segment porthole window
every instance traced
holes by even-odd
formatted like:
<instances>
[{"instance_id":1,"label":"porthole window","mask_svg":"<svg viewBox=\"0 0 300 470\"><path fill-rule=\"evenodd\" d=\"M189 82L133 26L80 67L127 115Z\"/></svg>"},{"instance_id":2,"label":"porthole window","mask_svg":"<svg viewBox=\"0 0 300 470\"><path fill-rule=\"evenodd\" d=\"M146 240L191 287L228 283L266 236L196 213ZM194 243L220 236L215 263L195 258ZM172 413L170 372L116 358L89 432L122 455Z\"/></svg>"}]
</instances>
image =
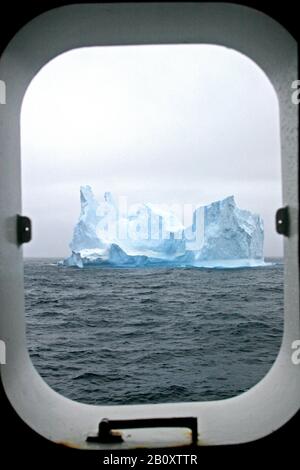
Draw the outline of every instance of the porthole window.
<instances>
[{"instance_id":1,"label":"porthole window","mask_svg":"<svg viewBox=\"0 0 300 470\"><path fill-rule=\"evenodd\" d=\"M200 445L213 445L246 442L259 438L270 433L284 424L299 408L299 391L300 373L297 361L293 360L299 339L299 291L298 260L298 189L297 172L298 168L297 149L297 108L293 102L292 95L295 91L292 85L297 78L297 50L295 41L283 27L267 16L254 10L236 5L218 4L140 4L105 5L94 4L68 6L47 12L29 23L18 32L2 55L0 65L0 79L5 85L5 104L1 103L1 119L0 136L2 144L1 151L0 196L1 201L0 212L0 247L4 269L0 271L1 319L1 340L5 346L6 363L1 365L1 380L10 402L22 419L41 435L55 442L63 443L85 449L132 448L182 445L192 443ZM56 189L64 201L73 197L72 216L68 215L71 205L66 206L67 215L60 212L61 227L70 218L73 222L66 231L57 231L52 215L54 207L50 189L45 186L40 201L38 191L35 201L29 199L28 190L26 196L26 183L30 178L30 167L26 167L25 161L21 152L26 136L24 125L21 121L22 103L26 108L26 101L37 80L42 76L46 69L64 57L69 58L85 50L92 51L93 47L108 51L113 47L115 54L121 48L131 51L144 48L152 50L157 47L162 50L184 48L188 50L206 46L225 49L230 54L239 54L249 65L249 61L268 86L262 94L262 100L266 99L269 92L273 101L275 116L270 107L270 119L261 120L267 110L262 110L262 115L258 115L254 95L253 100L243 111L250 127L261 122L261 132L250 137L247 146L241 144L239 165L230 160L231 155L229 142L230 132L229 118L223 124L228 133L224 136L217 124L220 113L211 116L211 122L207 119L198 129L197 137L201 136L201 131L210 126L223 144L226 164L223 168L223 175L235 175L239 166L246 162L245 171L248 177L240 180L240 193L235 202L240 210L239 217L243 221L244 247L249 243L252 221L259 232L261 212L265 210L265 201L269 200L271 204L279 205L277 215L277 231L281 233L281 237L270 231L266 232L265 247L273 245L269 236L275 240L279 250L283 240L284 273L275 280L270 267L270 281L268 287L269 291L273 289L272 300L277 299L274 305L269 304L270 311L264 307L254 325L258 330L263 316L274 319L275 309L279 312L283 304L283 334L280 347L278 342L274 341L274 353L270 370L265 370L259 380L241 384L239 389L228 393L229 399L211 394L210 401L207 392L198 401L195 395L190 402L190 390L185 394L181 384L174 392L176 396L173 402L168 394L165 404L154 398L151 404L148 399L143 402L134 397L131 403L113 402L105 399L101 401L100 393L105 389L105 379L114 377L111 370L101 378L103 386L96 389L97 401L86 399L86 405L79 402L81 392L86 393L83 386L77 396L70 396L71 400L64 395L59 377L55 385L50 377L44 379L42 370L37 371L37 359L34 355L33 329L34 323L28 319L28 336L26 340L25 315L29 316L28 305L29 300L34 303L35 299L29 299L28 280L30 265L25 263L26 286L27 291L26 306L24 300L24 268L23 253L29 256L31 250L37 249L36 243L40 243L40 249L43 250L43 238L45 241L45 231L53 233L53 236L47 234L49 245L57 246L56 240L61 238L61 245L65 246L67 241L73 237L72 230L78 218L79 201L78 193L65 187ZM222 268L216 271L214 266L204 265L197 268L186 266L179 273L209 272L208 276L219 276L220 287L218 292L221 297L226 283L222 277L226 271ZM196 113L194 96L189 88L187 96L185 90L181 90L184 100L188 96L190 100L180 110L180 103L176 106L169 122L174 121L179 107L180 114L190 118L194 122L192 109ZM76 283L82 274L93 268L63 266L53 267L59 275L70 276L70 286ZM56 131L55 138L50 144L52 151L57 143L58 129L48 123L43 129L43 119L51 118L49 114L46 118L40 108L41 122L37 123L40 131L32 145L38 150L40 136ZM49 212L50 226L46 227L39 223L35 224L35 218L29 213L24 213L22 207L29 206L38 211L39 201L42 206L40 210L44 213ZM239 302L243 300L243 304L249 303L253 286L248 291L244 299L239 291L236 291L236 286L250 281L245 279L245 271L241 271L237 281L233 283L231 293ZM105 239L101 231L103 243L113 245L114 260L132 262L132 258L128 259L123 254L129 255L124 246L120 252L120 244ZM85 185L82 191L81 208L84 218L87 201L91 195L87 185L91 186L91 181L82 182L82 166L80 165L80 184ZM134 248L130 254L135 261L145 262L145 254L140 252L139 234L135 233ZM61 160L55 157L54 151L53 166L48 167L48 181L52 178L55 183L55 175L60 175ZM59 254L63 259L72 257L70 261L83 264L86 258L80 250L72 250L76 253ZM211 207L211 216L226 206L228 214L233 208L234 200L230 199L225 203ZM171 225L168 256L176 248L178 244L174 232L174 218ZM262 153L253 152L254 158L261 154L261 159L254 165L246 166L249 162L249 152L256 144ZM178 129L185 134L185 144L190 145L190 128L184 129L185 120L178 119ZM108 441L106 433L112 428L120 431L121 436L117 443ZM46 277L42 286L41 281L43 274L39 271L38 280L33 281L41 284L32 285L33 289L41 288L45 290L49 287ZM256 302L265 295L263 290L266 280L257 282ZM251 246L251 259L260 260L259 242ZM249 328L249 321L245 322L246 327L240 324L236 330L232 330L238 338L245 334L244 328ZM158 173L162 178L168 169L163 166L167 161L159 158L156 165L162 170ZM82 129L75 126L79 123L71 116L75 142ZM167 105L168 95L175 91L170 88L161 95L161 106ZM204 205L208 207L214 197L219 201L224 199L225 194L210 195ZM25 216L33 219L33 240L25 250L25 242L29 240L31 231L30 222ZM211 242L216 240L218 225L212 224L210 228ZM180 358L193 351L193 345L191 341L180 354ZM252 193L247 187L247 183L253 175L253 170L256 183ZM263 215L266 227L271 227L272 210L270 205L269 216ZM189 328L180 327L176 330L186 339L190 333ZM186 264L201 262L201 258L193 255L187 257ZM152 149L151 156L160 154L155 152L155 139L150 139L148 149ZM214 250L224 248L223 253L231 246L232 237L228 237L226 249L216 243ZM282 326L274 325L273 335L279 339ZM226 94L219 94L221 83L216 92L219 97L220 105L225 103ZM171 126L167 131L175 138L164 142L176 142L177 135ZM61 129L61 144L69 143L65 131ZM266 133L269 138L274 131L276 145L271 137L269 142L274 142L269 148L266 142ZM75 159L69 173L71 183L77 163ZM229 117L233 111L234 100L227 102ZM214 285L207 276L205 294ZM241 353L244 348L249 355L248 345L236 343ZM55 319L55 312L50 324L63 323L62 317ZM160 132L162 126L155 127L158 117L153 116L153 128ZM110 195L106 194L103 201L109 205L112 201ZM21 164L23 173L24 194L21 193ZM181 155L179 143L172 151ZM185 175L176 158L177 171ZM108 122L114 122L114 116L106 114ZM211 149L217 144L211 133ZM261 201L261 209L256 209L254 201ZM59 355L61 351L57 347L50 354ZM94 381L90 367L86 372L91 375L87 380ZM35 167L36 174L35 185L38 186L39 174ZM198 210L195 215L201 218L204 210ZM121 103L119 87L115 98ZM140 123L136 114L136 128L140 129ZM103 137L102 143L111 137L106 133ZM147 83L149 90L148 98L150 102L151 83ZM97 194L98 188L94 189L97 201L102 194ZM47 321L41 309L40 320ZM186 251L182 245L180 256L184 256ZM245 82L240 89L235 88L236 93L242 92ZM186 152L185 159L189 159L192 152ZM38 165L42 161L43 155L38 155ZM277 188L274 193L271 189L273 182ZM173 293L171 299L176 301L177 293ZM164 286L168 283L160 280L158 284ZM35 342L41 331L36 330ZM61 117L62 108L57 116L58 122ZM194 216L189 227L194 228ZM221 167L216 165L214 176ZM182 363L183 375L187 365ZM207 132L201 140L200 145L207 137ZM122 145L116 137L115 145ZM240 140L233 140L234 148ZM28 353L27 343L30 349L32 361ZM41 335L38 340L42 346L43 340ZM223 20L215 22L216 15ZM249 374L251 359L248 355ZM274 160L272 165L271 155L274 151ZM50 201L48 207L42 199ZM223 301L223 314L227 307ZM241 143L245 136L240 132ZM146 136L141 134L143 141L147 141ZM107 338L102 337L101 347ZM240 271L232 270L233 276ZM170 168L172 176L175 165ZM189 176L197 177L194 171ZM32 179L32 194L35 192ZM124 132L124 139L128 137L128 133ZM207 316L209 309L207 305L205 311ZM255 92L260 93L258 84ZM265 167L264 162L268 162L269 168ZM234 373L240 376L240 369ZM110 186L103 191L111 191ZM200 340L201 344L201 331L198 331ZM205 96L202 105L205 109ZM280 186L280 173L283 179ZM222 192L221 184L217 191ZM127 82L124 75L122 83ZM22 206L22 196L24 196L24 205ZM283 281L283 300L281 295ZM181 91L177 89L177 98ZM226 230L227 236L229 227L225 226ZM186 433L186 428L190 429L190 433ZM148 190L153 191L153 184ZM129 218L136 215L129 213ZM96 248L85 246L84 249ZM244 75L246 81L249 73ZM149 169L149 186L151 181ZM48 190L50 196L45 198ZM191 144L190 149L197 147ZM202 190L206 187L203 181ZM208 253L205 262L209 261ZM156 354L157 350L148 353ZM88 357L88 368L91 363ZM242 121L234 124L242 125ZM187 189L191 190L191 182ZM139 200L133 202L146 203ZM105 232L105 224L101 227ZM66 334L66 342L70 341ZM77 382L82 384L80 377ZM160 114L158 119L164 119ZM170 191L175 196L172 187ZM251 217L245 211L250 211ZM191 285L191 279L186 284ZM207 92L206 99L210 98ZM58 275L57 282L61 280ZM76 354L75 347L72 352ZM85 174L90 179L91 175ZM209 215L207 210L204 215ZM39 256L43 256L41 250ZM214 392L217 386L215 382Z\"/></svg>"}]
</instances>

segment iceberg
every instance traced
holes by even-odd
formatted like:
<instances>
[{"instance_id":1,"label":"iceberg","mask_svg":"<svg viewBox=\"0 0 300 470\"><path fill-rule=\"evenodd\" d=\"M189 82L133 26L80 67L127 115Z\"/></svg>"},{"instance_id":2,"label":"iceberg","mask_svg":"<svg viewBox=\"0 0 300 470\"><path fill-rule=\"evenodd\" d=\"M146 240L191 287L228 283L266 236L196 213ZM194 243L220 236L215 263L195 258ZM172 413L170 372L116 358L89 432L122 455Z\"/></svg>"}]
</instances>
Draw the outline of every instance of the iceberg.
<instances>
[{"instance_id":1,"label":"iceberg","mask_svg":"<svg viewBox=\"0 0 300 470\"><path fill-rule=\"evenodd\" d=\"M265 265L263 253L264 233L263 221L260 215L238 208L233 195L210 204L197 207L191 212L192 216L189 224L183 222L180 214L169 207L150 203L136 204L129 208L123 203L116 204L111 193L105 191L103 200L100 204L96 199L90 186L81 186L80 191L81 210L79 219L74 229L70 245L71 255L59 263L65 266L75 266L81 268L89 266L132 267L167 266L182 267L219 268L254 267Z\"/></svg>"}]
</instances>

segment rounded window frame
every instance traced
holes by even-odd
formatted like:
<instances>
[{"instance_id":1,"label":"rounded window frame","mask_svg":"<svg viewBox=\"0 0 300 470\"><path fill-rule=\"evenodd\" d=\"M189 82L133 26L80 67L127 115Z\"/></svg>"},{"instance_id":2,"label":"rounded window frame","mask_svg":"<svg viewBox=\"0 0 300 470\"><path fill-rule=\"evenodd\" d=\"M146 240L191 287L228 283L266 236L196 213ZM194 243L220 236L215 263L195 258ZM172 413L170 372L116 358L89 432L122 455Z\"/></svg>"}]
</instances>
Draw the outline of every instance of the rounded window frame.
<instances>
[{"instance_id":1,"label":"rounded window frame","mask_svg":"<svg viewBox=\"0 0 300 470\"><path fill-rule=\"evenodd\" d=\"M184 434L158 429L132 430L130 439L118 444L90 444L86 442L87 435L96 431L101 418L119 419L156 417L163 418L191 416L198 418L198 445L220 445L247 442L260 438L279 428L297 412L300 406L300 367L292 363L293 343L300 338L299 299L298 226L298 107L292 102L293 83L297 78L297 43L279 23L262 13L244 6L221 3L183 4L177 3L141 4L76 4L53 9L33 19L18 32L4 51L0 61L0 78L6 83L6 103L1 105L0 138L2 145L0 184L0 250L2 257L0 272L0 293L2 308L0 320L1 338L6 343L6 364L1 365L1 377L6 394L19 416L38 433L55 442L65 442L80 448L111 448L162 447L185 444ZM266 74L273 85L279 99L282 165L283 205L289 208L290 227L289 236L284 239L285 274L284 279L284 331L281 349L275 362L265 377L247 392L229 399L204 402L110 406L85 405L65 398L50 388L39 375L32 364L26 347L22 250L17 241L16 224L17 214L21 213L21 182L20 115L23 98L32 79L45 64L63 52L82 47L149 44L184 44L213 44L232 48L252 59Z\"/></svg>"}]
</instances>

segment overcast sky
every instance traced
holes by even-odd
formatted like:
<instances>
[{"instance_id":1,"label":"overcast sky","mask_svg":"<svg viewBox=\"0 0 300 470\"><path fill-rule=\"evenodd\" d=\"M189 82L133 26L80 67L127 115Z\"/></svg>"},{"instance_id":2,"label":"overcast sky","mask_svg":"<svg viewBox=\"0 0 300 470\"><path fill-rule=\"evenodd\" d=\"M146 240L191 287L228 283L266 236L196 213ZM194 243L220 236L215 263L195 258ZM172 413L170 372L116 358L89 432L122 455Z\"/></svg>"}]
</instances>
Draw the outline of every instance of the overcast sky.
<instances>
[{"instance_id":1,"label":"overcast sky","mask_svg":"<svg viewBox=\"0 0 300 470\"><path fill-rule=\"evenodd\" d=\"M25 256L67 256L73 229L80 213L79 186L89 184L100 199L105 191L111 191L116 196L128 196L129 202L176 203L194 203L205 204L233 194L239 207L258 213L263 217L265 225L265 256L282 256L282 239L274 230L274 213L281 204L281 189L279 112L276 94L265 74L251 60L233 50L217 46L199 45L166 46L135 46L82 48L61 55L46 65L31 82L23 102L21 123L23 213L31 217L33 224L33 241L25 247Z\"/></svg>"}]
</instances>

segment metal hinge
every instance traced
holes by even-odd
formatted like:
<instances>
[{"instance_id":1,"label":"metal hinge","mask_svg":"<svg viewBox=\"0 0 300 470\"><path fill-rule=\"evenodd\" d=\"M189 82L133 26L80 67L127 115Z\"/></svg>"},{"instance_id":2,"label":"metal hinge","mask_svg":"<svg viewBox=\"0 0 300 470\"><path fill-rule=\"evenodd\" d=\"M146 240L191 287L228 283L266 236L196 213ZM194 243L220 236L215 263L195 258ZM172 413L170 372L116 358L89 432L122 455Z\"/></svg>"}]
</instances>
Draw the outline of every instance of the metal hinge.
<instances>
[{"instance_id":1,"label":"metal hinge","mask_svg":"<svg viewBox=\"0 0 300 470\"><path fill-rule=\"evenodd\" d=\"M287 236L289 236L290 223L289 216L289 210L288 206L287 206L277 210L276 215L276 229L278 233Z\"/></svg>"},{"instance_id":2,"label":"metal hinge","mask_svg":"<svg viewBox=\"0 0 300 470\"><path fill-rule=\"evenodd\" d=\"M191 430L191 444L196 445L198 433L197 428L197 418L193 417L177 417L173 418L163 418L143 419L121 420L110 420L106 418L99 423L98 434L95 436L87 436L87 442L102 443L113 443L124 442L122 435L118 432L120 429L151 428L173 427L180 428L187 428Z\"/></svg>"},{"instance_id":3,"label":"metal hinge","mask_svg":"<svg viewBox=\"0 0 300 470\"><path fill-rule=\"evenodd\" d=\"M21 246L21 244L29 242L31 239L32 234L31 225L31 221L28 217L19 215L17 215L17 241Z\"/></svg>"}]
</instances>

